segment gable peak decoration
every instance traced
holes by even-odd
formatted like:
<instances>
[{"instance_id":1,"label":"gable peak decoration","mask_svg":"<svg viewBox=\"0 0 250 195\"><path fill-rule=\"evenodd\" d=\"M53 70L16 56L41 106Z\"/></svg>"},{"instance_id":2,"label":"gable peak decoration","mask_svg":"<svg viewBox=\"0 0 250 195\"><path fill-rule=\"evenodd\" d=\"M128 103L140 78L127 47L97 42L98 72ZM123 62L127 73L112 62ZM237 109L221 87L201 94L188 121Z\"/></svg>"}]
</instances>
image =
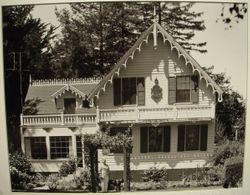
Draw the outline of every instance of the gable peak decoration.
<instances>
[{"instance_id":1,"label":"gable peak decoration","mask_svg":"<svg viewBox=\"0 0 250 195\"><path fill-rule=\"evenodd\" d=\"M86 94L85 94L79 90L75 87L69 84L68 84L64 86L60 89L51 95L52 97L57 99L58 98L62 96L64 94L65 94L66 91L71 91L72 93L73 94L74 94L80 98L86 99L84 98L86 98Z\"/></svg>"},{"instance_id":2,"label":"gable peak decoration","mask_svg":"<svg viewBox=\"0 0 250 195\"><path fill-rule=\"evenodd\" d=\"M162 98L162 89L159 85L159 82L157 78L155 80L155 84L151 89L151 98L157 103L159 103Z\"/></svg>"},{"instance_id":3,"label":"gable peak decoration","mask_svg":"<svg viewBox=\"0 0 250 195\"><path fill-rule=\"evenodd\" d=\"M170 46L171 52L177 52L178 59L183 58L185 66L191 66L193 73L197 72L200 80L204 79L206 83L206 87L211 87L213 94L218 93L218 101L222 103L222 96L223 92L219 86L215 82L202 68L196 60L192 57L191 57L189 53L183 49L165 29L155 21L139 38L135 43L123 56L109 73L103 79L91 92L88 97L89 100L95 97L98 99L101 91L105 92L106 87L108 83L112 83L114 76L119 76L121 68L124 67L126 70L128 59L134 60L135 51L141 53L141 47L144 42L148 44L149 35L153 34L154 40L154 45L152 46L157 46L157 42L158 34L161 34L163 38L163 43L166 44L166 41Z\"/></svg>"}]
</instances>

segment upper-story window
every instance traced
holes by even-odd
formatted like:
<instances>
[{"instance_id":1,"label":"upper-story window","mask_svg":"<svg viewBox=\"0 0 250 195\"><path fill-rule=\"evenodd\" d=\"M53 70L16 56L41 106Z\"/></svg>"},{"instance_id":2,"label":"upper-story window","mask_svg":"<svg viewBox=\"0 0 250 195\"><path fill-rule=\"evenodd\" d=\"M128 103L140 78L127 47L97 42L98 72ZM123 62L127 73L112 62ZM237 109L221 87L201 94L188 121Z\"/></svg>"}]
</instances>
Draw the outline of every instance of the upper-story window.
<instances>
[{"instance_id":1,"label":"upper-story window","mask_svg":"<svg viewBox=\"0 0 250 195\"><path fill-rule=\"evenodd\" d=\"M74 98L64 98L64 113L67 114L75 114L76 104L76 99Z\"/></svg>"},{"instance_id":2,"label":"upper-story window","mask_svg":"<svg viewBox=\"0 0 250 195\"><path fill-rule=\"evenodd\" d=\"M198 95L199 97L198 86L199 82L198 81L198 76L193 75L191 76L185 76L169 77L169 104L177 103L186 102L198 103Z\"/></svg>"},{"instance_id":3,"label":"upper-story window","mask_svg":"<svg viewBox=\"0 0 250 195\"><path fill-rule=\"evenodd\" d=\"M129 78L118 78L114 79L114 83L113 87L114 91L113 90L114 96L114 104L115 106L124 105L131 105L136 104L141 105L145 105L145 85L144 78L140 77L140 78L131 77Z\"/></svg>"}]
</instances>

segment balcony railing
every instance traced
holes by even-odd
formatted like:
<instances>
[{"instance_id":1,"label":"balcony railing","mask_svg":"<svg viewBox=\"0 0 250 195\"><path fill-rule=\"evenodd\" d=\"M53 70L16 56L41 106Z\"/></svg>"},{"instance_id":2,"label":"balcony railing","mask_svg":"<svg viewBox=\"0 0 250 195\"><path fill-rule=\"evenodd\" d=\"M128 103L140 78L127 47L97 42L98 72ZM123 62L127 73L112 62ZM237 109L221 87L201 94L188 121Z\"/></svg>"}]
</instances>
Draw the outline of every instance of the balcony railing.
<instances>
[{"instance_id":1,"label":"balcony railing","mask_svg":"<svg viewBox=\"0 0 250 195\"><path fill-rule=\"evenodd\" d=\"M149 120L152 121L164 120L173 121L178 121L208 119L206 118L213 119L214 117L214 106L187 105L176 105L178 106L173 106L153 108L148 108L132 107L128 108L108 109L97 109L97 114L66 114L44 115L21 115L21 125L25 126L26 125L69 125L90 124L94 124L100 122L144 122Z\"/></svg>"},{"instance_id":2,"label":"balcony railing","mask_svg":"<svg viewBox=\"0 0 250 195\"><path fill-rule=\"evenodd\" d=\"M180 105L176 106L163 107L155 108L141 108L137 107L133 108L108 109L101 109L99 112L99 119L101 122L112 121L136 121L134 122L149 120L187 120L185 119L193 120L203 118L214 118L214 106L189 105Z\"/></svg>"},{"instance_id":3,"label":"balcony railing","mask_svg":"<svg viewBox=\"0 0 250 195\"><path fill-rule=\"evenodd\" d=\"M96 114L57 114L53 115L21 115L21 125L60 125L79 124L94 124L96 121Z\"/></svg>"}]
</instances>

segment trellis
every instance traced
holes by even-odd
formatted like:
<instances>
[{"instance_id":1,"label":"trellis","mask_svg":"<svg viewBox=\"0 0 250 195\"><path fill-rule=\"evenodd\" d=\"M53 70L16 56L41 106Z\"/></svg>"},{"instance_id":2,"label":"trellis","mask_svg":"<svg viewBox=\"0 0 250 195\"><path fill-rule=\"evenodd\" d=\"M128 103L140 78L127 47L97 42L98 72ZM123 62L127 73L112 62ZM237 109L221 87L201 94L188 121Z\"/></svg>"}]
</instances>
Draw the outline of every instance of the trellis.
<instances>
[{"instance_id":1,"label":"trellis","mask_svg":"<svg viewBox=\"0 0 250 195\"><path fill-rule=\"evenodd\" d=\"M117 135L111 136L106 132L99 132L95 134L84 134L82 137L84 145L84 147L85 164L89 167L91 176L91 180L92 192L96 192L98 191L97 187L100 180L99 181L98 168L98 157L97 150L100 149L118 149L122 148L123 150L123 159L124 169L123 173L124 185L124 191L130 191L130 154L132 151L132 138L130 133L130 129L129 128L123 133L118 133Z\"/></svg>"}]
</instances>

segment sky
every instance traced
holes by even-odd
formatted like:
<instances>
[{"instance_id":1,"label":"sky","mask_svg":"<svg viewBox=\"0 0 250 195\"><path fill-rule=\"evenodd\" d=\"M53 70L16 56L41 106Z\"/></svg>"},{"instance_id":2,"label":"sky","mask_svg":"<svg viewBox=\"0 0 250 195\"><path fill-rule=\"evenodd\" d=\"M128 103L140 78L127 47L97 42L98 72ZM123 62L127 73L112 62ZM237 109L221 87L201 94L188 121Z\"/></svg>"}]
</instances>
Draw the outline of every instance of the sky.
<instances>
[{"instance_id":1,"label":"sky","mask_svg":"<svg viewBox=\"0 0 250 195\"><path fill-rule=\"evenodd\" d=\"M215 21L222 18L220 16L222 8L222 3L196 3L192 9L193 11L202 12L204 13L200 19L204 19L204 23L206 27L204 31L196 33L192 41L202 42L206 41L207 43L206 48L209 52L203 54L196 52L191 52L191 56L202 66L208 67L214 65L214 73L226 72L226 75L231 78L231 84L234 90L238 91L246 99L247 79L247 46L248 42L247 35L247 18L246 18L238 23L234 23L232 28L226 30L227 26L221 21L217 22ZM47 5L36 5L32 13L33 17L37 18L41 18L42 21L46 23L50 23L57 26L61 24L57 20L55 13L54 12L56 6L59 10L65 7L69 8L69 4L49 4ZM60 27L57 31L58 34L60 34Z\"/></svg>"}]
</instances>

